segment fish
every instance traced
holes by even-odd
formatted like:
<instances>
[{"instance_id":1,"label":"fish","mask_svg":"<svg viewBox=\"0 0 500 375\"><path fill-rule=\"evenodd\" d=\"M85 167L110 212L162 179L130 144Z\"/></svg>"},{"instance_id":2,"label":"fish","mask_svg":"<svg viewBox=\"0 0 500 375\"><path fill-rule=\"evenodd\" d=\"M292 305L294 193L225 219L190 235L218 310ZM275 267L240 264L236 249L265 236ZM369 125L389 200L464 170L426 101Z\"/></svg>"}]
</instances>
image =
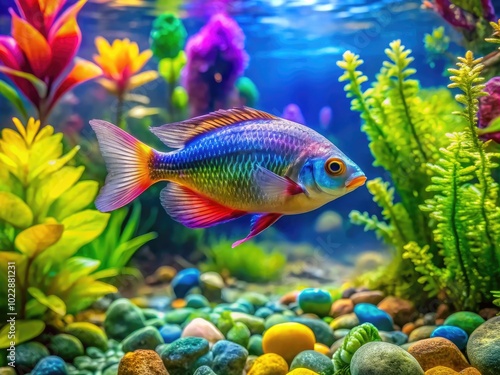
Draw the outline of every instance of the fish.
<instances>
[{"instance_id":1,"label":"fish","mask_svg":"<svg viewBox=\"0 0 500 375\"><path fill-rule=\"evenodd\" d=\"M152 185L160 181L168 181L167 186L160 192L160 202L171 218L189 228L206 228L231 221L246 215L252 215L250 232L246 237L233 243L232 248L251 239L272 225L283 216L305 213L316 209L364 185L366 177L362 170L330 141L309 127L248 107L243 107L217 111L180 122L149 128L164 144L174 150L167 152L157 151L111 123L101 120L91 120L90 124L96 135L108 172L105 183L94 203L100 212L113 211L131 202Z\"/></svg>"}]
</instances>

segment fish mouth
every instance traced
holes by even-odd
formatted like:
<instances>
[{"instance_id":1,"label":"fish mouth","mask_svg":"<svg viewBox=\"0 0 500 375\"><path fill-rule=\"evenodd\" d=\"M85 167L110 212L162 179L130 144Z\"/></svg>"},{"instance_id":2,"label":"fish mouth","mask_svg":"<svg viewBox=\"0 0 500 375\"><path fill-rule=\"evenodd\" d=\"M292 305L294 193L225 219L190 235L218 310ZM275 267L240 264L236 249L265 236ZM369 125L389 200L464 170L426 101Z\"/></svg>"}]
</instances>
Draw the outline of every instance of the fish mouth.
<instances>
[{"instance_id":1,"label":"fish mouth","mask_svg":"<svg viewBox=\"0 0 500 375\"><path fill-rule=\"evenodd\" d=\"M354 189L363 185L364 185L367 179L365 175L361 174L362 175L358 174L349 178L345 183L346 188L350 189Z\"/></svg>"}]
</instances>

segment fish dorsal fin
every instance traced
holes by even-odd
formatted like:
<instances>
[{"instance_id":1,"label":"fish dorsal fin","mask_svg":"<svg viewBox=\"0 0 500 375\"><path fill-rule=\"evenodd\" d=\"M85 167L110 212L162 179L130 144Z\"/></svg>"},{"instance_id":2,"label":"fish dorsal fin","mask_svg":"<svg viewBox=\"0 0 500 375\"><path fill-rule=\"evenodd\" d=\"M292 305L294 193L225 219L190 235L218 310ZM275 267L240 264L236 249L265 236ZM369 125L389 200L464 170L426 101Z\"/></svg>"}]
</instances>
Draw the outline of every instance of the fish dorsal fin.
<instances>
[{"instance_id":1,"label":"fish dorsal fin","mask_svg":"<svg viewBox=\"0 0 500 375\"><path fill-rule=\"evenodd\" d=\"M192 118L181 122L173 123L151 128L151 130L163 143L172 148L181 148L188 142L197 136L208 132L214 129L225 127L245 121L254 120L277 119L277 117L268 113L247 107L220 110L204 115Z\"/></svg>"}]
</instances>

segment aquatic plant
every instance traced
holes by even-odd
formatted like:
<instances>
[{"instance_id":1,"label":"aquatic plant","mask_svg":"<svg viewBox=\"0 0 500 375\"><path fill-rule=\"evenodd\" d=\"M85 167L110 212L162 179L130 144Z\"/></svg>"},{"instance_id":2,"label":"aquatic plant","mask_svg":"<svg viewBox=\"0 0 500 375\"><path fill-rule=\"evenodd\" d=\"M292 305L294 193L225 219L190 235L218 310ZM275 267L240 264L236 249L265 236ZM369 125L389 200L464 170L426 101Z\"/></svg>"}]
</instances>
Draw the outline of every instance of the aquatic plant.
<instances>
[{"instance_id":1,"label":"aquatic plant","mask_svg":"<svg viewBox=\"0 0 500 375\"><path fill-rule=\"evenodd\" d=\"M2 130L0 142L0 159L4 167L0 168L0 265L6 270L11 261L15 264L16 317L23 322L23 329L18 325L18 332L23 332L16 343L33 338L44 329L44 321L55 323L66 314L73 314L87 307L96 299L106 294L116 292L116 288L99 280L101 275L94 272L99 266L99 261L82 257L74 256L78 249L98 237L106 227L109 215L87 208L93 202L99 185L94 181L79 181L85 167L67 166L78 150L77 146L63 156L62 133L54 133L54 128L50 125L40 128L41 122L31 118L25 127L17 118L13 120L18 132L7 128ZM7 272L1 272L0 296L7 302ZM1 310L6 313L7 305L2 304Z\"/></svg>"},{"instance_id":2,"label":"aquatic plant","mask_svg":"<svg viewBox=\"0 0 500 375\"><path fill-rule=\"evenodd\" d=\"M243 32L235 21L225 14L220 13L212 16L208 23L196 34L189 38L186 47L187 62L183 74L183 84L189 94L190 115L194 117L221 108L227 108L230 94L234 91L235 82L243 73L248 61L248 56L244 49L244 42L245 38Z\"/></svg>"},{"instance_id":3,"label":"aquatic plant","mask_svg":"<svg viewBox=\"0 0 500 375\"><path fill-rule=\"evenodd\" d=\"M429 253L429 245L420 246L411 241L406 247L407 251L404 256L414 262L416 269L422 276L419 280L433 296L444 289L456 307L462 309L474 309L481 302L491 299L491 291L500 285L500 209L497 205L498 199L498 183L492 178L492 169L499 167L496 161L500 153L490 150L477 136L477 116L479 99L487 94L484 90L481 59L474 59L473 53L468 51L464 58L459 58L458 69L450 69L451 79L450 88L459 88L463 93L456 96L457 101L463 105L463 110L455 112L465 119L467 126L460 132L455 132L447 135L451 142L441 153L441 157L436 163L427 165L433 173L432 182L427 190L433 192L434 196L426 201L421 210L430 212L430 216L437 224L434 230L434 242L439 246L439 254L443 259L436 259L435 255Z\"/></svg>"},{"instance_id":4,"label":"aquatic plant","mask_svg":"<svg viewBox=\"0 0 500 375\"><path fill-rule=\"evenodd\" d=\"M241 244L236 252L231 246L232 242L225 239L221 239L208 245L207 249L203 250L207 258L206 262L200 264L200 268L204 271L213 271L221 273L228 273L233 277L246 281L257 282L265 282L278 279L281 275L284 269L286 262L286 257L281 253L277 251L268 251L261 247L258 243L253 242L246 242Z\"/></svg>"},{"instance_id":5,"label":"aquatic plant","mask_svg":"<svg viewBox=\"0 0 500 375\"><path fill-rule=\"evenodd\" d=\"M490 139L500 144L500 77L494 77L488 81L485 86L485 91L488 95L483 96L479 98L478 119L479 134L485 139Z\"/></svg>"},{"instance_id":6,"label":"aquatic plant","mask_svg":"<svg viewBox=\"0 0 500 375\"><path fill-rule=\"evenodd\" d=\"M448 90L436 90L432 92L420 88L419 82L411 77L417 71L409 66L413 60L410 56L411 51L406 49L399 40L393 42L385 52L388 57L371 88L363 91L362 86L368 79L359 69L363 62L358 56L348 51L338 65L345 71L339 80L348 82L345 87L348 97L352 98L351 109L360 112L363 122L362 129L366 134L370 142L369 146L374 158L374 165L382 167L390 173L393 186L379 178L369 181L366 186L382 210L383 220L365 213L354 211L350 214L351 221L373 231L396 251L392 262L387 270L380 271L385 277L377 277L375 286L385 289L390 293L418 298L422 295L416 286L419 275L415 270L411 261L403 259L404 246L412 241L422 245L431 244L430 253L437 253L437 247L432 241L432 229L428 225L430 219L428 213L420 210L419 206L432 196L426 189L431 181L427 163L439 160L440 148L447 146L446 133L461 126L462 122L442 109L458 108ZM395 191L401 200L395 203ZM440 103L439 107L432 103Z\"/></svg>"},{"instance_id":7,"label":"aquatic plant","mask_svg":"<svg viewBox=\"0 0 500 375\"><path fill-rule=\"evenodd\" d=\"M427 59L431 66L435 66L434 65L435 60L441 59L444 55L453 62L455 60L455 56L448 51L450 43L450 38L445 34L445 30L443 26L434 28L432 34L425 34L424 39L424 46L428 54Z\"/></svg>"},{"instance_id":8,"label":"aquatic plant","mask_svg":"<svg viewBox=\"0 0 500 375\"><path fill-rule=\"evenodd\" d=\"M255 84L250 78L246 77L240 77L236 82L236 87L238 92L239 102L237 106L243 106L256 107L259 100L259 92Z\"/></svg>"},{"instance_id":9,"label":"aquatic plant","mask_svg":"<svg viewBox=\"0 0 500 375\"><path fill-rule=\"evenodd\" d=\"M130 274L140 277L136 268L126 267L133 255L143 246L150 241L156 238L157 234L153 232L138 235L138 233L145 233L152 224L157 216L154 213L148 217L148 222L139 227L141 216L141 205L139 201L135 201L131 211L128 207L124 207L111 213L107 227L101 235L93 241L84 246L78 251L77 255L93 259L99 260L99 266L96 271L104 271L108 272L113 276L117 274Z\"/></svg>"},{"instance_id":10,"label":"aquatic plant","mask_svg":"<svg viewBox=\"0 0 500 375\"><path fill-rule=\"evenodd\" d=\"M60 0L52 1L49 7L43 0L26 1L21 0L16 2L19 15L11 8L12 26L11 36L0 35L0 64L0 72L6 74L36 109L41 123L45 123L51 111L64 94L77 85L101 75L101 69L91 62L75 57L81 42L81 32L76 19L79 12L87 0L81 0L71 6L63 13L59 14L67 0ZM26 111L17 93L4 82L0 87L0 93L12 102L25 118Z\"/></svg>"},{"instance_id":11,"label":"aquatic plant","mask_svg":"<svg viewBox=\"0 0 500 375\"><path fill-rule=\"evenodd\" d=\"M492 291L493 298L495 298L495 300L493 300L493 304L495 304L495 305L500 307L500 291Z\"/></svg>"},{"instance_id":12,"label":"aquatic plant","mask_svg":"<svg viewBox=\"0 0 500 375\"><path fill-rule=\"evenodd\" d=\"M363 345L369 342L378 341L382 340L376 327L370 323L364 323L352 329L346 336L341 347L336 351L332 358L332 361L334 365L335 375L350 375L350 362L355 352Z\"/></svg>"},{"instance_id":13,"label":"aquatic plant","mask_svg":"<svg viewBox=\"0 0 500 375\"><path fill-rule=\"evenodd\" d=\"M151 48L155 57L159 60L158 71L161 77L166 81L168 89L167 96L167 109L171 121L181 120L177 112L182 115L187 106L187 94L185 89L181 86L176 86L181 74L182 69L186 63L186 55L183 49L187 36L187 32L181 20L172 13L165 13L156 18L153 24L150 37Z\"/></svg>"},{"instance_id":14,"label":"aquatic plant","mask_svg":"<svg viewBox=\"0 0 500 375\"><path fill-rule=\"evenodd\" d=\"M98 53L93 57L95 62L100 66L103 72L104 77L97 81L111 94L117 97L116 116L116 124L124 129L125 125L123 115L124 104L128 94L133 90L154 80L158 77L158 72L151 70L140 72L149 59L152 57L152 50L147 50L140 52L137 43L133 42L126 38L122 40L118 39L114 40L112 44L102 37L96 37L95 43Z\"/></svg>"},{"instance_id":15,"label":"aquatic plant","mask_svg":"<svg viewBox=\"0 0 500 375\"><path fill-rule=\"evenodd\" d=\"M407 298L418 298L416 282L423 284L427 296L435 296L443 290L457 309L475 309L478 304L491 298L491 290L497 289L500 284L500 253L498 243L500 239L498 196L498 185L492 176L492 170L497 167L496 159L499 155L478 138L477 116L479 100L484 96L481 59L475 59L469 50L465 58L459 58L458 69L450 69L452 83L448 87L462 90L455 100L464 107L453 111L455 119L450 118L452 106L448 100L440 101L448 114L435 107L419 89L418 82L405 80L414 70L408 72L406 55L404 64L385 63L373 87L363 93L359 86L368 79L356 69L361 63L358 57L350 53L344 54L344 61L338 64L347 71L340 79L351 81L345 88L353 99L352 107L360 112L364 122L363 129L368 135L375 164L384 167L391 175L395 188L380 179L369 181L366 186L382 209L383 221L367 213L351 212L352 221L373 230L396 250L393 262L387 269L382 269L377 275L364 278L381 287ZM399 42L393 42L387 53L393 62L402 51ZM403 76L403 86L390 78ZM398 96L402 99L403 107L394 106ZM402 90L391 94L391 90L399 85ZM394 203L395 190L400 198L400 202ZM401 73L387 73L394 68ZM430 120L435 122L427 129ZM420 107L420 113L413 112Z\"/></svg>"}]
</instances>

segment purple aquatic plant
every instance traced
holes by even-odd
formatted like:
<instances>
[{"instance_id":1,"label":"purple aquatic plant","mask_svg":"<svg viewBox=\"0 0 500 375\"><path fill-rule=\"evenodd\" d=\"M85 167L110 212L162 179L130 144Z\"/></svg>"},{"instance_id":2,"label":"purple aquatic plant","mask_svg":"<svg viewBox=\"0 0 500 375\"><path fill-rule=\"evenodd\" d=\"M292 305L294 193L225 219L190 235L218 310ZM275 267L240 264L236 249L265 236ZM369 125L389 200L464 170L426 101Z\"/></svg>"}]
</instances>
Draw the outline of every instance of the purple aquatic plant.
<instances>
[{"instance_id":1,"label":"purple aquatic plant","mask_svg":"<svg viewBox=\"0 0 500 375\"><path fill-rule=\"evenodd\" d=\"M319 118L320 124L324 129L328 128L331 122L332 118L332 108L329 106L325 106L323 107L322 107L319 113Z\"/></svg>"},{"instance_id":2,"label":"purple aquatic plant","mask_svg":"<svg viewBox=\"0 0 500 375\"><path fill-rule=\"evenodd\" d=\"M474 14L460 7L450 0L438 0L430 1L424 0L424 6L428 8L433 9L446 21L454 27L461 28L470 31L475 30L480 17L488 21L495 21L495 11L493 6L491 0L481 0L482 15Z\"/></svg>"},{"instance_id":3,"label":"purple aquatic plant","mask_svg":"<svg viewBox=\"0 0 500 375\"><path fill-rule=\"evenodd\" d=\"M305 124L305 121L301 111L297 104L288 104L285 108L282 115L283 118L300 124Z\"/></svg>"},{"instance_id":4,"label":"purple aquatic plant","mask_svg":"<svg viewBox=\"0 0 500 375\"><path fill-rule=\"evenodd\" d=\"M486 128L490 126L494 120L500 117L500 77L494 77L486 83L485 91L490 95L479 98L479 105L478 124L479 128ZM488 133L481 136L485 139L490 139L500 144L500 133Z\"/></svg>"},{"instance_id":5,"label":"purple aquatic plant","mask_svg":"<svg viewBox=\"0 0 500 375\"><path fill-rule=\"evenodd\" d=\"M213 15L209 22L196 34L188 40L186 48L187 62L183 72L183 83L188 93L191 110L191 116L197 116L218 109L227 107L230 96L234 89L236 80L243 74L248 62L248 56L244 49L244 43L245 37L241 29L235 21L224 13Z\"/></svg>"}]
</instances>

